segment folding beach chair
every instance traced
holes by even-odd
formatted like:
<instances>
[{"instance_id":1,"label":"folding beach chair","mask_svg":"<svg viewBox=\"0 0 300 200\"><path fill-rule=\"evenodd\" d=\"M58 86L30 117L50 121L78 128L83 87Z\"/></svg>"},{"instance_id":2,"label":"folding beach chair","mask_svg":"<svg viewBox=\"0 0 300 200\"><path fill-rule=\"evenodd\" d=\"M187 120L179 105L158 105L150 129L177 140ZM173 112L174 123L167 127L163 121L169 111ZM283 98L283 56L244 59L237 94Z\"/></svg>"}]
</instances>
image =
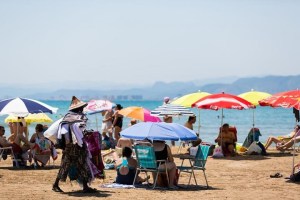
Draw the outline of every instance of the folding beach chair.
<instances>
[{"instance_id":1,"label":"folding beach chair","mask_svg":"<svg viewBox=\"0 0 300 200\"><path fill-rule=\"evenodd\" d=\"M177 167L179 170L179 176L181 172L190 173L190 175L188 185L190 185L192 174L195 181L195 184L198 185L197 182L195 175L195 170L202 170L205 178L207 188L208 188L208 184L207 179L205 172L206 168L205 167L209 151L210 147L209 145L199 145L198 148L198 152L197 150L196 156L183 155L183 156L179 158L182 160L181 166L177 166ZM188 160L190 165L189 166L185 166L183 165L185 160Z\"/></svg>"},{"instance_id":2,"label":"folding beach chair","mask_svg":"<svg viewBox=\"0 0 300 200\"><path fill-rule=\"evenodd\" d=\"M19 161L16 157L13 151L13 148L11 147L0 147L0 162L1 160L2 159L4 154L8 154L8 151L10 151L11 159L12 159L14 164L13 165L17 167L19 167Z\"/></svg>"},{"instance_id":3,"label":"folding beach chair","mask_svg":"<svg viewBox=\"0 0 300 200\"><path fill-rule=\"evenodd\" d=\"M134 148L135 150L136 157L138 162L138 166L136 172L133 184L134 186L135 182L135 181L139 172L145 172L146 174L146 176L148 176L147 172L152 172L156 173L155 180L154 178L153 190L156 186L156 185L159 173L166 173L168 183L169 183L169 179L166 167L164 170L160 169L160 165L166 162L166 160L156 160L156 158L153 146L136 145ZM147 178L147 183L149 184L148 180Z\"/></svg>"}]
</instances>

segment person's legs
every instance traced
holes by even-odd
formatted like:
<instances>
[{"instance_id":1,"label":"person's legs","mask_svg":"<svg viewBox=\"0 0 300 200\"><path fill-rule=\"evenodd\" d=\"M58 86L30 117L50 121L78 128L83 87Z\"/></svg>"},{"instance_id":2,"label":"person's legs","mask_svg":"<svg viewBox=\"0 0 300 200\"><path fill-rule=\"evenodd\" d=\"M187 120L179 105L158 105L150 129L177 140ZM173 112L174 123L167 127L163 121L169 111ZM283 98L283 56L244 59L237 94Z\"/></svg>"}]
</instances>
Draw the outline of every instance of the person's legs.
<instances>
[{"instance_id":1,"label":"person's legs","mask_svg":"<svg viewBox=\"0 0 300 200\"><path fill-rule=\"evenodd\" d=\"M282 141L275 137L270 136L272 137L269 137L265 145L265 149L267 150L270 145L274 142L276 144Z\"/></svg>"},{"instance_id":2,"label":"person's legs","mask_svg":"<svg viewBox=\"0 0 300 200\"><path fill-rule=\"evenodd\" d=\"M176 177L176 166L174 162L168 162L166 166L168 170L169 179L170 183L169 181L169 187L173 187L174 186L174 182Z\"/></svg>"},{"instance_id":3,"label":"person's legs","mask_svg":"<svg viewBox=\"0 0 300 200\"><path fill-rule=\"evenodd\" d=\"M114 136L117 143L120 137L121 128L117 126L115 126L114 131Z\"/></svg>"}]
</instances>

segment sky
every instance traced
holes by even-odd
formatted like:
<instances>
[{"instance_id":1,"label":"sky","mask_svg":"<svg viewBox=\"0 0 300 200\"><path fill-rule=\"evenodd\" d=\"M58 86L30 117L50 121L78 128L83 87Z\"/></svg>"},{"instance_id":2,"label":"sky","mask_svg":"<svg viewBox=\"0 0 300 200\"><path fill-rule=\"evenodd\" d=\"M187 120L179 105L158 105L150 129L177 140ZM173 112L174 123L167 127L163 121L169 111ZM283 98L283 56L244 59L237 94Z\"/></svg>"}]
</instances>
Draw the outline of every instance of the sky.
<instances>
[{"instance_id":1,"label":"sky","mask_svg":"<svg viewBox=\"0 0 300 200\"><path fill-rule=\"evenodd\" d=\"M300 1L294 0L201 0L153 0L149 1L133 0L105 0L20 0L8 1L0 0L0 64L1 74L0 83L4 85L25 84L35 85L56 83L63 88L68 82L75 83L79 85L91 82L101 82L118 86L134 85L138 86L152 84L157 81L169 82L214 79L228 76L247 77L271 75L299 75L300 51Z\"/></svg>"}]
</instances>

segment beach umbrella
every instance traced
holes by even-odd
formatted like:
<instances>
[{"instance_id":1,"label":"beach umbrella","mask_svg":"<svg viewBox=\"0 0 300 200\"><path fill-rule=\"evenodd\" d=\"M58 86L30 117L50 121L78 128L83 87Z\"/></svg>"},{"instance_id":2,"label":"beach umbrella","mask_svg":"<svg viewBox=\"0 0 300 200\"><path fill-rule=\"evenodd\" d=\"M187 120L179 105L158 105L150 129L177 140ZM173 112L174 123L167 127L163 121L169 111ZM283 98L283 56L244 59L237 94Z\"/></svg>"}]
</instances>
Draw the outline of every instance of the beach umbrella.
<instances>
[{"instance_id":1,"label":"beach umbrella","mask_svg":"<svg viewBox=\"0 0 300 200\"><path fill-rule=\"evenodd\" d=\"M187 94L171 102L171 104L180 105L186 107L191 107L193 106L191 105L200 99L206 96L210 95L210 93L198 91L198 92Z\"/></svg>"},{"instance_id":2,"label":"beach umbrella","mask_svg":"<svg viewBox=\"0 0 300 200\"><path fill-rule=\"evenodd\" d=\"M271 94L265 92L255 91L253 89L249 92L246 92L239 95L238 96L248 101L254 105L256 106L259 105L259 101L266 98L271 96ZM253 128L252 126L253 134L253 141L255 141L255 113L255 109L251 109L253 110Z\"/></svg>"},{"instance_id":3,"label":"beach umbrella","mask_svg":"<svg viewBox=\"0 0 300 200\"><path fill-rule=\"evenodd\" d=\"M187 141L196 140L197 138L195 132L181 125L176 123L154 122L141 122L127 128L120 132L121 136L125 138L128 138L138 140L148 139L153 140L164 140L179 141L177 140Z\"/></svg>"},{"instance_id":4,"label":"beach umbrella","mask_svg":"<svg viewBox=\"0 0 300 200\"><path fill-rule=\"evenodd\" d=\"M255 108L253 104L246 100L242 98L235 95L229 94L225 94L226 93L221 93L209 95L203 98L192 104L192 107L196 107L202 109L206 109L217 110L221 109L221 128L223 124L223 109L236 109L240 110L244 109Z\"/></svg>"},{"instance_id":5,"label":"beach umbrella","mask_svg":"<svg viewBox=\"0 0 300 200\"><path fill-rule=\"evenodd\" d=\"M260 105L263 106L279 107L288 108L293 108L293 114L294 112L296 119L296 123L295 121L296 125L298 120L296 113L299 113L300 107L300 92L297 88L297 90L293 90L282 92L275 94L270 97L267 98L260 101L259 102ZM292 174L294 172L295 154L295 141L294 139L293 152L292 170Z\"/></svg>"},{"instance_id":6,"label":"beach umbrella","mask_svg":"<svg viewBox=\"0 0 300 200\"><path fill-rule=\"evenodd\" d=\"M20 98L19 97L15 98L7 99L0 101L0 115L6 115L4 114L12 115L20 117L24 117L28 115L30 113L56 113L58 109L36 100L24 98Z\"/></svg>"},{"instance_id":7,"label":"beach umbrella","mask_svg":"<svg viewBox=\"0 0 300 200\"><path fill-rule=\"evenodd\" d=\"M112 109L116 106L116 104L111 102L112 101L106 100L91 100L87 103L89 104L84 108L84 113L91 115L95 114ZM98 120L96 115L95 115L96 123L96 128L98 132Z\"/></svg>"},{"instance_id":8,"label":"beach umbrella","mask_svg":"<svg viewBox=\"0 0 300 200\"><path fill-rule=\"evenodd\" d=\"M187 94L171 102L171 104L180 105L186 107L192 107L192 104L202 98L206 96L210 95L210 93L198 91L198 92ZM200 126L201 128L200 119L200 109L198 109L198 132L200 135Z\"/></svg>"},{"instance_id":9,"label":"beach umbrella","mask_svg":"<svg viewBox=\"0 0 300 200\"><path fill-rule=\"evenodd\" d=\"M180 105L170 104L165 104L158 107L151 111L151 115L154 116L166 116L164 115L173 116L191 116L195 114L189 109L185 107Z\"/></svg>"},{"instance_id":10,"label":"beach umbrella","mask_svg":"<svg viewBox=\"0 0 300 200\"><path fill-rule=\"evenodd\" d=\"M48 116L44 113L37 113L35 114L30 114L24 118L25 122L29 124L32 123L49 123L54 121ZM14 122L21 122L21 119L17 119L19 118L13 115L9 115L5 120L5 123Z\"/></svg>"},{"instance_id":11,"label":"beach umbrella","mask_svg":"<svg viewBox=\"0 0 300 200\"><path fill-rule=\"evenodd\" d=\"M87 103L89 104L84 108L84 112L90 115L93 114L99 113L104 111L109 110L115 107L116 105L117 104L110 102L112 101L106 100L91 100Z\"/></svg>"},{"instance_id":12,"label":"beach umbrella","mask_svg":"<svg viewBox=\"0 0 300 200\"><path fill-rule=\"evenodd\" d=\"M284 92L277 93L267 98L260 100L259 103L262 106L267 106L276 107L276 101L280 102L280 101L284 104L285 99L289 105L289 103L290 99L288 98L296 99L300 100L300 90L297 89L297 90L284 91ZM282 107L280 104L278 107ZM276 99L281 98L278 100Z\"/></svg>"},{"instance_id":13,"label":"beach umbrella","mask_svg":"<svg viewBox=\"0 0 300 200\"><path fill-rule=\"evenodd\" d=\"M135 119L146 122L161 122L161 119L155 116L151 116L150 111L142 107L138 107L132 106L120 110L119 113L120 114L126 117L127 117Z\"/></svg>"}]
</instances>

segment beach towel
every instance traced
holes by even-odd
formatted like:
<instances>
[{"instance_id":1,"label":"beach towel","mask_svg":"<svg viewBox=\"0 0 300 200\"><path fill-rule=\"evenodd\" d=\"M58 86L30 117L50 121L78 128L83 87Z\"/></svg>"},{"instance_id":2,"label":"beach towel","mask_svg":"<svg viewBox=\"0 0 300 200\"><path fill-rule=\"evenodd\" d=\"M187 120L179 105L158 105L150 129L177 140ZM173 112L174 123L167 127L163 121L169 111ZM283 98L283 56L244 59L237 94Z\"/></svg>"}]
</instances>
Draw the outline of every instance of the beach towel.
<instances>
[{"instance_id":1,"label":"beach towel","mask_svg":"<svg viewBox=\"0 0 300 200\"><path fill-rule=\"evenodd\" d=\"M120 184L116 183L110 183L106 184L100 185L101 188L119 188L128 189L135 188L135 186L131 185Z\"/></svg>"}]
</instances>

